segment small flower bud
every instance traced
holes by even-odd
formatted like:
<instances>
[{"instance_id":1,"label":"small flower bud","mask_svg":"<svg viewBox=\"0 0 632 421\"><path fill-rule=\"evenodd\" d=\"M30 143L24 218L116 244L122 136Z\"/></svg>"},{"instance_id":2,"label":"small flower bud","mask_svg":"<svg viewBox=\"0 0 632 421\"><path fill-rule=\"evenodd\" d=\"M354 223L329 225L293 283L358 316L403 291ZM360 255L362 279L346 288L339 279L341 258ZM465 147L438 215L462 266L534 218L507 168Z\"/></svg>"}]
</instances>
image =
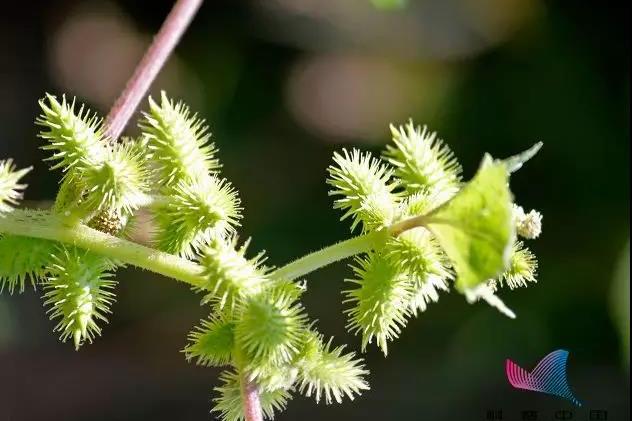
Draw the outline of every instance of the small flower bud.
<instances>
[{"instance_id":1,"label":"small flower bud","mask_svg":"<svg viewBox=\"0 0 632 421\"><path fill-rule=\"evenodd\" d=\"M532 210L526 214L521 206L514 205L514 218L517 233L522 237L528 239L535 239L541 234L542 228L542 216L537 210Z\"/></svg>"}]
</instances>

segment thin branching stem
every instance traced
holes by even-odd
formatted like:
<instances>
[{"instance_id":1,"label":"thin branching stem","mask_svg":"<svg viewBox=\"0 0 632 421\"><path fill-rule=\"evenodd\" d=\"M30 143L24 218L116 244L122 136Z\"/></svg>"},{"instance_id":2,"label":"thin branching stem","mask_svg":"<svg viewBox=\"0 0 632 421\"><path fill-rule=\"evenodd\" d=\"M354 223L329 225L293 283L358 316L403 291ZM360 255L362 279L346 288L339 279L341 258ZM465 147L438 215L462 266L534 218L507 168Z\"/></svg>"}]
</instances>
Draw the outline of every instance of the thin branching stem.
<instances>
[{"instance_id":1,"label":"thin branching stem","mask_svg":"<svg viewBox=\"0 0 632 421\"><path fill-rule=\"evenodd\" d=\"M383 230L375 231L345 240L306 255L272 272L271 277L277 279L293 280L298 278L337 261L377 248L384 243L389 236L398 236L403 232L417 227L424 226L428 223L428 219L426 215L422 215L409 218L394 224Z\"/></svg>"},{"instance_id":2,"label":"thin branching stem","mask_svg":"<svg viewBox=\"0 0 632 421\"><path fill-rule=\"evenodd\" d=\"M375 246L377 241L384 241L386 237L384 231L375 231L345 240L308 254L274 271L271 275L272 278L277 279L293 280L310 273L318 269L335 262L369 250Z\"/></svg>"},{"instance_id":3,"label":"thin branching stem","mask_svg":"<svg viewBox=\"0 0 632 421\"><path fill-rule=\"evenodd\" d=\"M119 137L142 99L146 94L151 84L163 66L204 0L177 0L151 45L146 52L126 86L107 116L105 125L106 129L106 134L113 142Z\"/></svg>"},{"instance_id":4,"label":"thin branching stem","mask_svg":"<svg viewBox=\"0 0 632 421\"><path fill-rule=\"evenodd\" d=\"M241 379L241 389L244 405L244 413L246 421L262 421L263 417L259 394L258 388L256 384L249 381L242 374Z\"/></svg>"},{"instance_id":5,"label":"thin branching stem","mask_svg":"<svg viewBox=\"0 0 632 421\"><path fill-rule=\"evenodd\" d=\"M408 230L422 226L425 226L428 222L428 215L419 215L405 219L404 219L390 226L388 230L390 235L397 237L402 233Z\"/></svg>"},{"instance_id":6,"label":"thin branching stem","mask_svg":"<svg viewBox=\"0 0 632 421\"><path fill-rule=\"evenodd\" d=\"M0 218L0 232L4 233L52 240L76 246L126 264L130 264L198 287L202 285L203 279L200 275L202 271L202 267L196 263L183 258L104 233L81 224L66 224L62 218L53 214L43 214L34 219L27 211L16 209Z\"/></svg>"}]
</instances>

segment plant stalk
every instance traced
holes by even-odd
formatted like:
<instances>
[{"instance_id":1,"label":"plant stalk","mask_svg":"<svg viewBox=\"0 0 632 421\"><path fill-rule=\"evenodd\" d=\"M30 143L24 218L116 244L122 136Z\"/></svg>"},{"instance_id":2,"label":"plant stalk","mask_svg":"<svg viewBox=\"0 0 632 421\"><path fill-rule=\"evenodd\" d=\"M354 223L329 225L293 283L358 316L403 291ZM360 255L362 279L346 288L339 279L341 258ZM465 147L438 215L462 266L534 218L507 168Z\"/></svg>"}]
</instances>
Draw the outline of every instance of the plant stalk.
<instances>
[{"instance_id":1,"label":"plant stalk","mask_svg":"<svg viewBox=\"0 0 632 421\"><path fill-rule=\"evenodd\" d=\"M189 284L195 287L202 287L204 280L202 275L203 268L198 264L178 256L160 251L120 238L113 236L80 224L69 225L65 224L63 219L55 215L45 214L34 216L27 211L16 209L0 218L0 232L4 233L45 239L61 242L79 247L95 253L163 275Z\"/></svg>"},{"instance_id":2,"label":"plant stalk","mask_svg":"<svg viewBox=\"0 0 632 421\"><path fill-rule=\"evenodd\" d=\"M132 75L123 91L111 109L106 119L105 126L105 133L112 143L119 137L144 96L157 75L162 68L197 11L204 0L177 0L156 36Z\"/></svg>"},{"instance_id":3,"label":"plant stalk","mask_svg":"<svg viewBox=\"0 0 632 421\"><path fill-rule=\"evenodd\" d=\"M430 220L427 215L420 215L400 221L383 230L372 232L342 241L306 255L272 272L270 276L274 279L294 280L298 278L337 261L377 248L384 244L389 237L395 237L408 230L427 225Z\"/></svg>"},{"instance_id":4,"label":"plant stalk","mask_svg":"<svg viewBox=\"0 0 632 421\"><path fill-rule=\"evenodd\" d=\"M270 276L275 279L293 280L335 262L369 250L381 242L386 241L386 231L376 231L342 241L306 255L272 272Z\"/></svg>"},{"instance_id":5,"label":"plant stalk","mask_svg":"<svg viewBox=\"0 0 632 421\"><path fill-rule=\"evenodd\" d=\"M241 391L244 404L244 409L245 421L263 421L263 417L258 389L257 385L249 381L242 374L241 385Z\"/></svg>"},{"instance_id":6,"label":"plant stalk","mask_svg":"<svg viewBox=\"0 0 632 421\"><path fill-rule=\"evenodd\" d=\"M419 227L427 225L430 220L429 215L420 215L412 217L400 221L391 225L388 229L389 234L395 237L408 230Z\"/></svg>"}]
</instances>

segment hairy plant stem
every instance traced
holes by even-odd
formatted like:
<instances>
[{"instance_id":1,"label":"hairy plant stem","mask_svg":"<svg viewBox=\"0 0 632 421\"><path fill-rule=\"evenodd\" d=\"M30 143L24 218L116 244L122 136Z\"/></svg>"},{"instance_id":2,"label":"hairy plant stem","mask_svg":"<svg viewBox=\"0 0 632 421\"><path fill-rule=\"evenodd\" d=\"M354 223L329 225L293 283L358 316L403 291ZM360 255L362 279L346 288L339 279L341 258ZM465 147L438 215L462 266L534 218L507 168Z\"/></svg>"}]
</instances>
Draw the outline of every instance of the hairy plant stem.
<instances>
[{"instance_id":1,"label":"hairy plant stem","mask_svg":"<svg viewBox=\"0 0 632 421\"><path fill-rule=\"evenodd\" d=\"M123 91L108 114L105 125L105 133L111 141L115 141L120 135L153 81L163 66L204 0L177 0L156 36L132 75Z\"/></svg>"},{"instance_id":2,"label":"hairy plant stem","mask_svg":"<svg viewBox=\"0 0 632 421\"><path fill-rule=\"evenodd\" d=\"M56 215L50 214L40 214L34 215L28 211L16 209L0 218L0 232L5 233L52 240L76 246L106 257L114 259L126 264L130 264L189 284L195 287L201 287L204 279L201 277L202 267L194 262L104 233L81 224L66 224L64 219Z\"/></svg>"},{"instance_id":3,"label":"hairy plant stem","mask_svg":"<svg viewBox=\"0 0 632 421\"><path fill-rule=\"evenodd\" d=\"M277 279L293 280L312 272L318 269L340 260L377 248L385 243L389 236L398 236L403 232L414 228L427 225L429 220L426 215L421 215L402 220L392 225L386 229L372 232L345 240L306 255L278 269L271 273L271 277Z\"/></svg>"},{"instance_id":4,"label":"hairy plant stem","mask_svg":"<svg viewBox=\"0 0 632 421\"><path fill-rule=\"evenodd\" d=\"M201 287L204 281L202 277L203 267L192 261L104 233L79 223L69 223L67 218L46 212L36 213L26 210L16 209L0 218L0 233L4 233L51 240L73 245L101 255L157 273L189 284L195 287ZM385 243L389 236L397 235L406 230L422 226L428 221L424 218L414 217L396 224L390 228L365 234L345 240L306 255L272 272L270 276L276 279L293 280L340 260L368 251Z\"/></svg>"},{"instance_id":5,"label":"hairy plant stem","mask_svg":"<svg viewBox=\"0 0 632 421\"><path fill-rule=\"evenodd\" d=\"M412 217L400 221L391 225L388 229L389 234L395 237L399 236L402 233L410 229L422 226L426 226L431 219L429 215L420 215Z\"/></svg>"},{"instance_id":6,"label":"hairy plant stem","mask_svg":"<svg viewBox=\"0 0 632 421\"><path fill-rule=\"evenodd\" d=\"M270 276L275 279L293 280L335 262L369 250L381 242L386 241L386 231L381 230L351 238L334 244L317 251L308 254L272 272Z\"/></svg>"}]
</instances>

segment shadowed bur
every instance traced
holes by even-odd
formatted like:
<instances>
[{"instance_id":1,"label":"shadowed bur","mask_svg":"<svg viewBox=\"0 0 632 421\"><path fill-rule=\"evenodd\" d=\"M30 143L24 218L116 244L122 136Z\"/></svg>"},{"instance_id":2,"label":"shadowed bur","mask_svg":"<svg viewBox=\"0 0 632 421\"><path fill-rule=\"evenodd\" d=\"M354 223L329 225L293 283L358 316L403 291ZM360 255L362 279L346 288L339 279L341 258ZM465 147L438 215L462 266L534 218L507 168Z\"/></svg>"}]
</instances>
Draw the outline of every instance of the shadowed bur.
<instances>
[{"instance_id":1,"label":"shadowed bur","mask_svg":"<svg viewBox=\"0 0 632 421\"><path fill-rule=\"evenodd\" d=\"M407 196L400 204L400 219L422 215L426 215L444 203L442 196L440 193L426 189L421 190Z\"/></svg>"},{"instance_id":2,"label":"shadowed bur","mask_svg":"<svg viewBox=\"0 0 632 421\"><path fill-rule=\"evenodd\" d=\"M396 237L389 239L383 250L385 257L404 274L411 283L413 292L409 304L409 309L415 315L426 310L428 303L438 301L438 290L449 291L448 283L453 277L448 260L430 231L421 226L403 233Z\"/></svg>"},{"instance_id":3,"label":"shadowed bur","mask_svg":"<svg viewBox=\"0 0 632 421\"><path fill-rule=\"evenodd\" d=\"M116 285L116 281L110 279L115 265L108 259L74 248L60 247L54 255L51 262L46 271L50 274L44 282L44 305L49 307L47 312L51 319L60 319L55 327L55 331L60 332L60 339L64 342L71 337L77 350L86 341L90 342L102 332L97 322L107 322L106 315L110 312L110 308L116 298L112 291Z\"/></svg>"},{"instance_id":4,"label":"shadowed bur","mask_svg":"<svg viewBox=\"0 0 632 421\"><path fill-rule=\"evenodd\" d=\"M260 360L249 364L245 368L245 375L247 380L256 385L262 390L269 391L274 391L279 389L288 390L293 390L298 374L298 370L294 361L280 363L271 361L262 361Z\"/></svg>"},{"instance_id":5,"label":"shadowed bur","mask_svg":"<svg viewBox=\"0 0 632 421\"><path fill-rule=\"evenodd\" d=\"M207 366L220 366L228 364L232 358L232 354L235 342L234 337L234 322L220 315L218 316L212 316L207 320L202 320L200 325L196 327L193 331L189 333L189 343L183 351L185 353L187 360L195 359L198 365Z\"/></svg>"},{"instance_id":6,"label":"shadowed bur","mask_svg":"<svg viewBox=\"0 0 632 421\"><path fill-rule=\"evenodd\" d=\"M57 243L43 239L5 234L0 237L0 293L6 288L11 295L17 289L21 294L24 290L28 280L34 288L43 279L46 273L46 269L51 261L51 255L57 248Z\"/></svg>"},{"instance_id":7,"label":"shadowed bur","mask_svg":"<svg viewBox=\"0 0 632 421\"><path fill-rule=\"evenodd\" d=\"M373 253L365 257L355 259L355 266L352 267L357 279L346 280L358 287L343 292L346 298L343 303L350 303L354 306L344 312L348 315L347 329L353 333L362 335L362 351L374 340L386 356L388 352L388 342L398 337L401 330L407 323L407 318L410 314L409 304L413 296L412 284L405 274L388 259L381 255Z\"/></svg>"}]
</instances>

